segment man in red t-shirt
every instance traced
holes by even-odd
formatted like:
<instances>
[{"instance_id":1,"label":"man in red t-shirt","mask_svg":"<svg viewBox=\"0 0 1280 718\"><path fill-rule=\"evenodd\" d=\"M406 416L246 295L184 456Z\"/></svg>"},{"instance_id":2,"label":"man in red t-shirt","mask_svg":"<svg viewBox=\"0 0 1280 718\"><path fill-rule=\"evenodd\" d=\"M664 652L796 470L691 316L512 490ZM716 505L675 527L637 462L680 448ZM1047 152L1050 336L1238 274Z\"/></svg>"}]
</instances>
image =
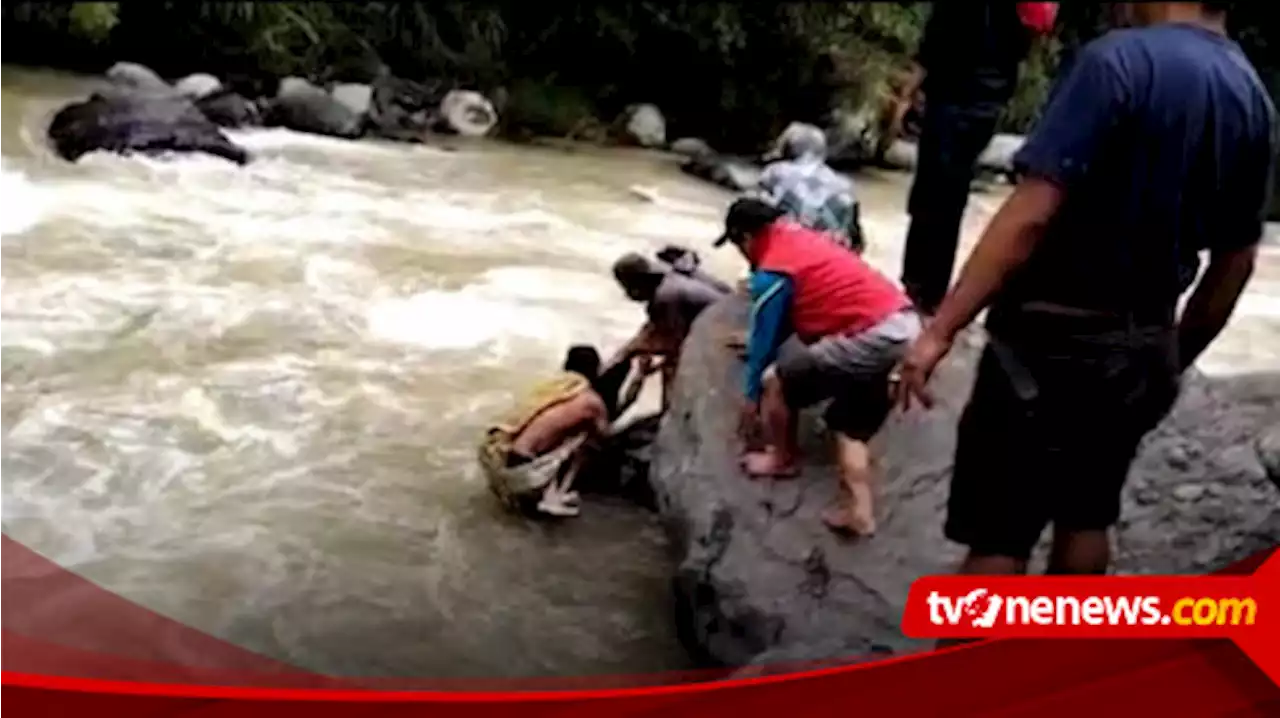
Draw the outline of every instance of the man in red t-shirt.
<instances>
[{"instance_id":1,"label":"man in red t-shirt","mask_svg":"<svg viewBox=\"0 0 1280 718\"><path fill-rule=\"evenodd\" d=\"M825 415L826 425L835 433L844 495L840 502L824 513L824 520L831 529L870 535L875 530L867 442L879 430L890 408L888 376L910 342L921 332L921 321L905 294L888 279L823 234L786 220L782 211L756 199L739 199L728 210L725 233L715 244L734 243L754 270L748 284L753 303L747 341L747 360L741 430L747 439L763 417L765 448L745 454L742 466L751 477L795 477L799 472L795 414L800 408L832 399ZM802 346L795 351L778 353L785 338L793 332Z\"/></svg>"}]
</instances>

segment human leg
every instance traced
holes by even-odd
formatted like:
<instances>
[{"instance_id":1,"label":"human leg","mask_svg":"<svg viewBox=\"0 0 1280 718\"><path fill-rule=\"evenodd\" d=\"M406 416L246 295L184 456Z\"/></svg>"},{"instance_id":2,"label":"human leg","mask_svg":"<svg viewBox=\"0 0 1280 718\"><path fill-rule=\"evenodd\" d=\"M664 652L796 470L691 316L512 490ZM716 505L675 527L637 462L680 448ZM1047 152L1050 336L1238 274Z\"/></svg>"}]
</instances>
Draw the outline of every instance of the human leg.
<instances>
[{"instance_id":1,"label":"human leg","mask_svg":"<svg viewBox=\"0 0 1280 718\"><path fill-rule=\"evenodd\" d=\"M996 352L988 345L981 356L972 393L960 419L944 531L947 538L968 547L967 555L957 571L964 574L1023 574L1032 549L1050 518L1042 475L1047 462L1032 425L1035 417L1033 401L1018 395Z\"/></svg>"},{"instance_id":2,"label":"human leg","mask_svg":"<svg viewBox=\"0 0 1280 718\"><path fill-rule=\"evenodd\" d=\"M953 272L963 216L967 204L976 160L994 133L996 116L985 108L971 108L938 104L930 106L926 112L919 144L918 161L908 202L908 211L911 217L904 252L902 280L908 294L923 313L932 314L945 295Z\"/></svg>"},{"instance_id":3,"label":"human leg","mask_svg":"<svg viewBox=\"0 0 1280 718\"><path fill-rule=\"evenodd\" d=\"M763 383L763 391L760 404L764 445L762 450L748 452L743 458L743 469L752 477L773 477L778 478L795 476L799 471L798 458L796 409L790 406L777 368L766 371Z\"/></svg>"},{"instance_id":4,"label":"human leg","mask_svg":"<svg viewBox=\"0 0 1280 718\"><path fill-rule=\"evenodd\" d=\"M871 465L869 448L865 442L837 433L836 438L837 463L840 471L841 487L841 499L823 512L823 521L832 530L867 536L874 534L876 529Z\"/></svg>"},{"instance_id":5,"label":"human leg","mask_svg":"<svg viewBox=\"0 0 1280 718\"><path fill-rule=\"evenodd\" d=\"M874 534L876 527L872 462L868 443L879 431L892 408L888 378L891 368L900 359L901 347L919 332L918 317L893 321L866 336L848 339L841 360L846 374L839 379L840 391L826 411L825 421L835 438L837 462L840 470L841 495L837 503L824 513L824 520L831 529L862 535Z\"/></svg>"},{"instance_id":6,"label":"human leg","mask_svg":"<svg viewBox=\"0 0 1280 718\"><path fill-rule=\"evenodd\" d=\"M1105 350L1096 355L1087 354L1073 366L1061 368L1072 373L1059 396L1053 394L1061 421L1056 431L1071 443L1063 447L1063 472L1055 486L1052 517L1054 532L1048 572L1054 574L1106 574L1111 559L1109 530L1120 517L1121 493L1141 439L1162 420L1172 407L1178 392L1177 365L1172 336L1157 337L1149 344L1118 350ZM1089 446L1091 451L1070 450L1074 447Z\"/></svg>"}]
</instances>

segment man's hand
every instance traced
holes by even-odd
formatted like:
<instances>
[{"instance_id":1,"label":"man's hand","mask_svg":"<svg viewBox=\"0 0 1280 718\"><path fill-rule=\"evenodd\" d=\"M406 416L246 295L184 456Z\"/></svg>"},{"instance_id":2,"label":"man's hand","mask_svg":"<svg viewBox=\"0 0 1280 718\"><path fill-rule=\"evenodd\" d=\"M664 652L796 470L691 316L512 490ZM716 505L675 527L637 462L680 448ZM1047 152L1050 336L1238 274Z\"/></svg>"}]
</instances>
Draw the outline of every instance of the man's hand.
<instances>
[{"instance_id":1,"label":"man's hand","mask_svg":"<svg viewBox=\"0 0 1280 718\"><path fill-rule=\"evenodd\" d=\"M650 354L640 355L637 359L637 367L640 377L647 377L660 370L664 363L664 358L659 355Z\"/></svg>"},{"instance_id":2,"label":"man's hand","mask_svg":"<svg viewBox=\"0 0 1280 718\"><path fill-rule=\"evenodd\" d=\"M748 400L744 400L740 410L739 422L737 431L740 439L745 443L750 445L754 439L757 432L759 422L760 408L758 402Z\"/></svg>"},{"instance_id":3,"label":"man's hand","mask_svg":"<svg viewBox=\"0 0 1280 718\"><path fill-rule=\"evenodd\" d=\"M939 362L946 356L952 345L953 338L927 328L909 347L901 363L891 378L890 390L895 403L901 406L904 411L910 410L913 395L925 409L931 408L935 400L927 388L928 381Z\"/></svg>"}]
</instances>

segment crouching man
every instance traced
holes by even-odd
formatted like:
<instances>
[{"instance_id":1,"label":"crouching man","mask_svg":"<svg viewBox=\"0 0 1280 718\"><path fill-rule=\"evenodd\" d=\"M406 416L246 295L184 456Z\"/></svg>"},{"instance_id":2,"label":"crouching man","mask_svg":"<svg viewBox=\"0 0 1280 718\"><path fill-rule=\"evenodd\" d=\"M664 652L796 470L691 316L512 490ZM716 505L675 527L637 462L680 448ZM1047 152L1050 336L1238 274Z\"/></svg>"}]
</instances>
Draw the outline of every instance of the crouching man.
<instances>
[{"instance_id":1,"label":"crouching man","mask_svg":"<svg viewBox=\"0 0 1280 718\"><path fill-rule=\"evenodd\" d=\"M692 274L681 271L663 262L656 262L636 253L628 253L615 262L613 272L616 280L630 300L645 303L647 320L638 333L622 347L609 363L610 370L620 362L643 358L661 362L663 411L669 406L670 397L682 345L695 319L707 308L727 295L727 287L713 279L703 280ZM679 251L679 248L667 248L664 252Z\"/></svg>"},{"instance_id":2,"label":"crouching man","mask_svg":"<svg viewBox=\"0 0 1280 718\"><path fill-rule=\"evenodd\" d=\"M573 347L568 353L561 373L537 386L503 418L489 427L481 441L479 461L492 491L511 509L524 513L564 517L579 514L579 496L571 487L584 458L584 450L589 442L604 439L610 432L610 414L608 406L593 384L600 375L600 357L591 347Z\"/></svg>"},{"instance_id":3,"label":"crouching man","mask_svg":"<svg viewBox=\"0 0 1280 718\"><path fill-rule=\"evenodd\" d=\"M833 530L865 535L875 532L868 441L878 432L891 407L888 375L921 330L921 322L905 293L854 253L841 248L824 234L787 220L783 211L759 200L739 199L727 212L725 233L715 244L733 243L751 265L750 292L752 301L741 429L745 439L753 439L757 422L763 421L765 447L745 454L742 467L750 477L790 478L799 474L796 414L801 408L829 400L825 424L835 434L843 498L824 514L824 522ZM777 357L783 341L794 332L803 349Z\"/></svg>"}]
</instances>

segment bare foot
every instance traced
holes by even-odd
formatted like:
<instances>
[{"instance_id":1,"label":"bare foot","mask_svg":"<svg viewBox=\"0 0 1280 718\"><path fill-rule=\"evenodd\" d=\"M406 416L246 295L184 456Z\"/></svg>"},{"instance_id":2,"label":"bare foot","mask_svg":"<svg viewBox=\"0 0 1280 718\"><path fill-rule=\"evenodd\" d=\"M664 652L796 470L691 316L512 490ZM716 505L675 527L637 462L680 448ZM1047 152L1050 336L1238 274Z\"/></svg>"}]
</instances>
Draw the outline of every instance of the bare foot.
<instances>
[{"instance_id":1,"label":"bare foot","mask_svg":"<svg viewBox=\"0 0 1280 718\"><path fill-rule=\"evenodd\" d=\"M782 461L776 451L770 450L749 452L742 457L741 466L750 478L766 478L785 479L796 478L800 472L799 467L791 463Z\"/></svg>"},{"instance_id":2,"label":"bare foot","mask_svg":"<svg viewBox=\"0 0 1280 718\"><path fill-rule=\"evenodd\" d=\"M830 507L823 512L822 519L829 529L839 533L851 534L855 536L869 536L874 535L876 528L874 517L867 514L850 505L847 500L842 500L835 505Z\"/></svg>"},{"instance_id":3,"label":"bare foot","mask_svg":"<svg viewBox=\"0 0 1280 718\"><path fill-rule=\"evenodd\" d=\"M580 511L579 507L575 504L571 504L564 502L559 496L545 498L537 504L537 509L541 512L548 515L562 518L579 516Z\"/></svg>"}]
</instances>

